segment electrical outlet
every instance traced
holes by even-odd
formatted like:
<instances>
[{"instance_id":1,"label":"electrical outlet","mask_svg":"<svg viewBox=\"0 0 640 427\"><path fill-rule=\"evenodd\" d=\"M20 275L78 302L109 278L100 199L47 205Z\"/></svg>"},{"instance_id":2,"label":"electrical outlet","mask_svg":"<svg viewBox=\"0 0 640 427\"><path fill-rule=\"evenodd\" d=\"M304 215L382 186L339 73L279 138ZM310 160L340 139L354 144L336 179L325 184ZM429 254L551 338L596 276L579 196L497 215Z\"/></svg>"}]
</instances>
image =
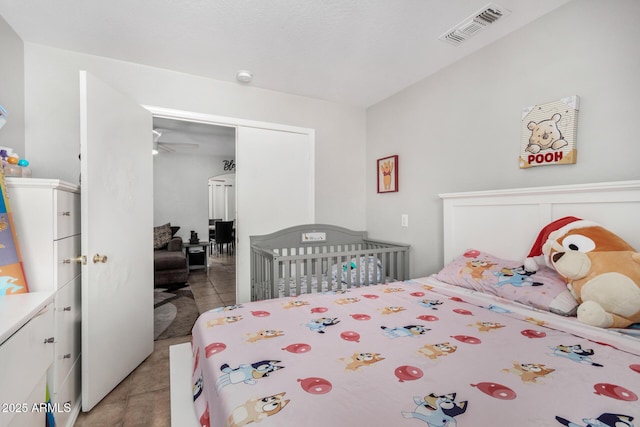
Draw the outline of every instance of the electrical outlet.
<instances>
[{"instance_id":1,"label":"electrical outlet","mask_svg":"<svg viewBox=\"0 0 640 427\"><path fill-rule=\"evenodd\" d=\"M401 219L401 226L404 227L408 227L408 214L402 214Z\"/></svg>"}]
</instances>

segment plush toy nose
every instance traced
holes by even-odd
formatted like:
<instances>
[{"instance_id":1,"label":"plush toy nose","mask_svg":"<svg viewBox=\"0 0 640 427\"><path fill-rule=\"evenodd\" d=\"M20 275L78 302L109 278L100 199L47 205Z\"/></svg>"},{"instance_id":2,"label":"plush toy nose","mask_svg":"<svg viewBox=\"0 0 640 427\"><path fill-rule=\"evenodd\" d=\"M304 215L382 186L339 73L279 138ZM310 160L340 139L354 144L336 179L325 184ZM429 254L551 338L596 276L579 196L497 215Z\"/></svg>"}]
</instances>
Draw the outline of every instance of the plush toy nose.
<instances>
[{"instance_id":1,"label":"plush toy nose","mask_svg":"<svg viewBox=\"0 0 640 427\"><path fill-rule=\"evenodd\" d=\"M565 251L561 252L557 252L550 256L553 262L553 266L558 273L567 278L573 280L577 280L586 276L591 268L591 261L587 255L578 251Z\"/></svg>"}]
</instances>

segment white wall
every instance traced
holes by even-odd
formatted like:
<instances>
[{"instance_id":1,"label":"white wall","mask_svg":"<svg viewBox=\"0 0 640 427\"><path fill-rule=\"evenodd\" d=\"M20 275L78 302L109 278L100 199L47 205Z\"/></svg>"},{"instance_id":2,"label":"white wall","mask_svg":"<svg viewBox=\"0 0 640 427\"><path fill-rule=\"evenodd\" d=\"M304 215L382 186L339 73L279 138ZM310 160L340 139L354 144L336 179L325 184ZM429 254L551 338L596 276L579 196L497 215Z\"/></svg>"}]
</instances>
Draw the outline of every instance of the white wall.
<instances>
[{"instance_id":1,"label":"white wall","mask_svg":"<svg viewBox=\"0 0 640 427\"><path fill-rule=\"evenodd\" d=\"M142 104L207 114L282 124L315 129L316 189L316 221L338 224L350 228L363 229L365 219L364 209L365 145L365 109L223 82L136 64L25 43L25 100L28 123L25 136L27 149L32 161L34 177L55 177L77 183L79 170L78 158L79 144L78 69L85 69Z\"/></svg>"},{"instance_id":2,"label":"white wall","mask_svg":"<svg viewBox=\"0 0 640 427\"><path fill-rule=\"evenodd\" d=\"M372 237L412 244L412 275L416 277L437 271L442 266L442 212L438 194L445 192L636 179L640 177L637 119L640 90L640 59L638 44L640 37L640 2L633 0L575 0L527 26L407 89L369 108L367 112L367 150L366 157L367 227ZM521 110L525 107L558 99L577 94L581 101L577 137L577 164L519 169ZM399 154L399 193L376 194L375 160L392 154ZM409 213L409 228L401 228L402 213Z\"/></svg>"},{"instance_id":3,"label":"white wall","mask_svg":"<svg viewBox=\"0 0 640 427\"><path fill-rule=\"evenodd\" d=\"M0 146L9 147L23 158L29 159L25 152L24 89L24 43L0 15L0 104L9 112L8 121L0 131Z\"/></svg>"},{"instance_id":4,"label":"white wall","mask_svg":"<svg viewBox=\"0 0 640 427\"><path fill-rule=\"evenodd\" d=\"M173 225L181 227L177 234L187 241L190 237L190 230L195 230L201 240L208 241L208 208L209 204L208 179L212 176L224 173L223 160L231 158L208 155L202 155L179 153L167 153L161 152L153 158L154 178L154 227L169 222Z\"/></svg>"}]
</instances>

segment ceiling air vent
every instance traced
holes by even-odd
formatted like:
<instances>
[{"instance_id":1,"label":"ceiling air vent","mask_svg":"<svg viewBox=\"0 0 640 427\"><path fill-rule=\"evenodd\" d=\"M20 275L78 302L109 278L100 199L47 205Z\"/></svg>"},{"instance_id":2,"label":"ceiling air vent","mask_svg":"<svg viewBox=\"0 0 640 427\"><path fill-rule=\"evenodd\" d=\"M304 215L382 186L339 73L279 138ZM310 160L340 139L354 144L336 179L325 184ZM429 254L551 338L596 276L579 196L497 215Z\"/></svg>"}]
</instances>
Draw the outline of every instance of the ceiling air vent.
<instances>
[{"instance_id":1,"label":"ceiling air vent","mask_svg":"<svg viewBox=\"0 0 640 427\"><path fill-rule=\"evenodd\" d=\"M499 19L509 15L511 12L507 9L492 3L490 3L482 9L467 18L457 25L440 36L439 39L453 45L458 45L485 28L494 23Z\"/></svg>"}]
</instances>

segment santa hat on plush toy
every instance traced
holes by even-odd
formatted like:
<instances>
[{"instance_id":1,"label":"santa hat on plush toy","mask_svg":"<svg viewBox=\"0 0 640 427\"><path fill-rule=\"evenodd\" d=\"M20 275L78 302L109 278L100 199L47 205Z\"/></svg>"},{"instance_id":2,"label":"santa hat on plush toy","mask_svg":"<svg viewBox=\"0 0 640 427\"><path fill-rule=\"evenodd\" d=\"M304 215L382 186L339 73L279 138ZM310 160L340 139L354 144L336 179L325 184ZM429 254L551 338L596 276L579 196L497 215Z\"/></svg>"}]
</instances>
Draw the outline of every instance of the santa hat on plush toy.
<instances>
[{"instance_id":1,"label":"santa hat on plush toy","mask_svg":"<svg viewBox=\"0 0 640 427\"><path fill-rule=\"evenodd\" d=\"M585 220L571 216L567 216L556 220L545 226L539 233L525 261L524 266L526 271L533 272L537 271L539 266L537 261L542 261L541 258L544 258L544 264L552 268L550 261L548 257L551 247L556 240L572 230L587 227L600 226L592 221Z\"/></svg>"}]
</instances>

